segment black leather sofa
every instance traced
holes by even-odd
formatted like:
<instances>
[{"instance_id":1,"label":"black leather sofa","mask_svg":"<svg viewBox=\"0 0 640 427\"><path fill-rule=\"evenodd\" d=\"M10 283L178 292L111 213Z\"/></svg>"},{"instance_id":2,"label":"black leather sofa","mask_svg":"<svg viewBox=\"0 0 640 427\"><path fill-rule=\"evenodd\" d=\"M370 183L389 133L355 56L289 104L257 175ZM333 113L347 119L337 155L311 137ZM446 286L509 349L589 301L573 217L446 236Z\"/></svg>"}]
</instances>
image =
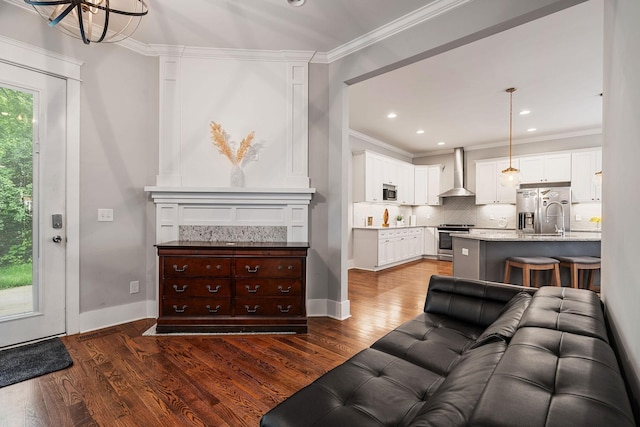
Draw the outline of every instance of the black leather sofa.
<instances>
[{"instance_id":1,"label":"black leather sofa","mask_svg":"<svg viewBox=\"0 0 640 427\"><path fill-rule=\"evenodd\" d=\"M372 345L285 400L262 417L260 425L264 427L445 426L581 426L634 426L634 419L615 355L609 344L600 300L594 292L569 288L545 287L537 289L432 275L423 313L392 331Z\"/></svg>"}]
</instances>

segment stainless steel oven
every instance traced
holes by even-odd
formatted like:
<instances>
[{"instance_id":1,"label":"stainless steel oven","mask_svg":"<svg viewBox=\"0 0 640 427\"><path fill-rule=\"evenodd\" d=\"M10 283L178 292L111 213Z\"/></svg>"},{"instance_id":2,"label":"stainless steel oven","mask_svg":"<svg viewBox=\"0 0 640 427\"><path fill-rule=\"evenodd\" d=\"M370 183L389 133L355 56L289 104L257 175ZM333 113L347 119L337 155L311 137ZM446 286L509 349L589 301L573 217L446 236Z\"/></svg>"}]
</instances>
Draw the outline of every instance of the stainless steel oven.
<instances>
[{"instance_id":1,"label":"stainless steel oven","mask_svg":"<svg viewBox=\"0 0 640 427\"><path fill-rule=\"evenodd\" d=\"M442 224L437 227L438 233L438 260L452 261L453 259L452 235L463 233L467 233L468 235L470 229L474 225L466 224Z\"/></svg>"}]
</instances>

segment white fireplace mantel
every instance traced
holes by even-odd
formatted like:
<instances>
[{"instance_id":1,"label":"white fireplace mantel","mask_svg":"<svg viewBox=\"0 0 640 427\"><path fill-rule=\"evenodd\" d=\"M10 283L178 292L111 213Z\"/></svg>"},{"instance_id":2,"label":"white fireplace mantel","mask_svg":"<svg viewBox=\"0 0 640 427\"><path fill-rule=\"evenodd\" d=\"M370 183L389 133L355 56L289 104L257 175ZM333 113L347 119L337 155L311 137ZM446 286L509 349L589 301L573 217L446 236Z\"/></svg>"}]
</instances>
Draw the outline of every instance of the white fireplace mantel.
<instances>
[{"instance_id":1,"label":"white fireplace mantel","mask_svg":"<svg viewBox=\"0 0 640 427\"><path fill-rule=\"evenodd\" d=\"M143 189L149 193L151 198L156 205L156 243L179 240L180 225L213 226L287 226L287 240L291 242L308 242L309 222L308 208L315 190L314 188L236 188L148 186Z\"/></svg>"}]
</instances>

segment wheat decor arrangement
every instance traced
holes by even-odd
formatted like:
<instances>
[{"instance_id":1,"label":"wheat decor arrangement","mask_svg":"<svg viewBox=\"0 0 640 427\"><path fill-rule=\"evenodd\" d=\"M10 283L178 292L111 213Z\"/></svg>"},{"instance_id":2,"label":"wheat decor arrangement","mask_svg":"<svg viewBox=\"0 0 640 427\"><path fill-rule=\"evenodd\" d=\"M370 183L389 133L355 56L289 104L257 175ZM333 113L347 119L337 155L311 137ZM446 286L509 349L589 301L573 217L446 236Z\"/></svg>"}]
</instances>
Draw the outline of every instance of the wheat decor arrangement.
<instances>
[{"instance_id":1,"label":"wheat decor arrangement","mask_svg":"<svg viewBox=\"0 0 640 427\"><path fill-rule=\"evenodd\" d=\"M232 165L231 176L231 186L243 186L244 182L244 177L241 167L251 150L254 136L254 132L249 133L241 142L235 153L234 152L228 141L227 135L221 125L214 122L210 123L211 136L213 144L219 151L223 155L228 158Z\"/></svg>"}]
</instances>

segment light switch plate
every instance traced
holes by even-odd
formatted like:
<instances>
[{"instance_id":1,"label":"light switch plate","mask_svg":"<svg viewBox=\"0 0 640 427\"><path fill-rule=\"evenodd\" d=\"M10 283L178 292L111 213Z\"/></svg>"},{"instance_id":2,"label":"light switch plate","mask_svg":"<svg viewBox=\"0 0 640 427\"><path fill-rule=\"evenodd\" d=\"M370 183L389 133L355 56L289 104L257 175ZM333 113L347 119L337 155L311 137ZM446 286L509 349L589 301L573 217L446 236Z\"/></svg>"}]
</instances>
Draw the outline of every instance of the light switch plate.
<instances>
[{"instance_id":1,"label":"light switch plate","mask_svg":"<svg viewBox=\"0 0 640 427\"><path fill-rule=\"evenodd\" d=\"M98 221L101 222L112 222L113 220L113 209L98 209Z\"/></svg>"}]
</instances>

